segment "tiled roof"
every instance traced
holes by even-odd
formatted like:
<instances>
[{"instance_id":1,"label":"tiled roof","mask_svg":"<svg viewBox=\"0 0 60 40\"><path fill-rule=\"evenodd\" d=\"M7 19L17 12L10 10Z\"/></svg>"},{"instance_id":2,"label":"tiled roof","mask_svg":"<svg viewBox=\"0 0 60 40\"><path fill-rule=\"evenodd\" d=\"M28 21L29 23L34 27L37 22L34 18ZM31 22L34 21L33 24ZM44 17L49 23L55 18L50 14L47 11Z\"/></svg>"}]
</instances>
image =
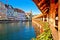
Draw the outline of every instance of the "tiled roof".
<instances>
[{"instance_id":1,"label":"tiled roof","mask_svg":"<svg viewBox=\"0 0 60 40\"><path fill-rule=\"evenodd\" d=\"M14 12L15 11L22 13L26 13L20 9L16 8L14 8Z\"/></svg>"}]
</instances>

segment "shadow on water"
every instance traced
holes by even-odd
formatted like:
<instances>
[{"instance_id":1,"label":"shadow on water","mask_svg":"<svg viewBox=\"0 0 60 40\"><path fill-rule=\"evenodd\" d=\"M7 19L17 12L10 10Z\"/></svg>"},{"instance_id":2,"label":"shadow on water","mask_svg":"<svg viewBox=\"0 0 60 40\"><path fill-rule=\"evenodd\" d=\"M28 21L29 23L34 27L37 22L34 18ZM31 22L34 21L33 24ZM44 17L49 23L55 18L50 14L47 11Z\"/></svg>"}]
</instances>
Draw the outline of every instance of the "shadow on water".
<instances>
[{"instance_id":1,"label":"shadow on water","mask_svg":"<svg viewBox=\"0 0 60 40\"><path fill-rule=\"evenodd\" d=\"M32 38L36 37L34 29L32 26L32 22L31 21L29 22L25 22L19 21L21 22L18 22L14 23L16 22L12 23L0 23L0 40L30 40Z\"/></svg>"}]
</instances>

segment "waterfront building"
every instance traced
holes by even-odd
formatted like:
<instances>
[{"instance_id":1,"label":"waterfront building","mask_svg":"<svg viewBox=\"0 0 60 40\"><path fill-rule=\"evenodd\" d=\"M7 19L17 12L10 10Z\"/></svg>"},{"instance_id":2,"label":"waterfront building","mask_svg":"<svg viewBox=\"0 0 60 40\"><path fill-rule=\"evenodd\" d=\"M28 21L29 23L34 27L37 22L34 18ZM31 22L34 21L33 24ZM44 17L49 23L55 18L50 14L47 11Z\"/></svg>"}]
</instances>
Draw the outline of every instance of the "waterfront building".
<instances>
[{"instance_id":1,"label":"waterfront building","mask_svg":"<svg viewBox=\"0 0 60 40\"><path fill-rule=\"evenodd\" d=\"M5 13L6 13L7 10L5 6L1 1L0 4L0 12Z\"/></svg>"},{"instance_id":2,"label":"waterfront building","mask_svg":"<svg viewBox=\"0 0 60 40\"><path fill-rule=\"evenodd\" d=\"M7 13L5 14L7 14L7 18L10 20L14 20L14 10L12 6L10 5L6 5L5 3L5 5L7 9Z\"/></svg>"},{"instance_id":3,"label":"waterfront building","mask_svg":"<svg viewBox=\"0 0 60 40\"><path fill-rule=\"evenodd\" d=\"M5 6L1 1L0 3L0 20L7 19L7 15L6 14L7 10Z\"/></svg>"},{"instance_id":4,"label":"waterfront building","mask_svg":"<svg viewBox=\"0 0 60 40\"><path fill-rule=\"evenodd\" d=\"M17 19L20 20L26 20L25 14L23 13L18 13Z\"/></svg>"},{"instance_id":5,"label":"waterfront building","mask_svg":"<svg viewBox=\"0 0 60 40\"><path fill-rule=\"evenodd\" d=\"M32 20L32 12L28 12L27 14L26 12L26 19L28 20Z\"/></svg>"},{"instance_id":6,"label":"waterfront building","mask_svg":"<svg viewBox=\"0 0 60 40\"><path fill-rule=\"evenodd\" d=\"M0 20L7 20L6 14L5 14L1 12L0 13Z\"/></svg>"},{"instance_id":7,"label":"waterfront building","mask_svg":"<svg viewBox=\"0 0 60 40\"><path fill-rule=\"evenodd\" d=\"M15 8L14 11L14 15L16 20L25 20L26 18L25 16L25 12L19 9Z\"/></svg>"},{"instance_id":8,"label":"waterfront building","mask_svg":"<svg viewBox=\"0 0 60 40\"><path fill-rule=\"evenodd\" d=\"M14 11L14 15L15 21L17 19L18 13L17 11Z\"/></svg>"}]
</instances>

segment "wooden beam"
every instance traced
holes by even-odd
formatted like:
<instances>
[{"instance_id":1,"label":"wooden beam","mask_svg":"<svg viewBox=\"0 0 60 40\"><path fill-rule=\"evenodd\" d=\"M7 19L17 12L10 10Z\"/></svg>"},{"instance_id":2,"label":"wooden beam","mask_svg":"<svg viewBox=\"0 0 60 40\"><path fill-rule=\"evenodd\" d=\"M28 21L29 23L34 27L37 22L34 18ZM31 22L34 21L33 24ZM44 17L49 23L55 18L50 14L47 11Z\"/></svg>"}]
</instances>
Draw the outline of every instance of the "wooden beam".
<instances>
[{"instance_id":1,"label":"wooden beam","mask_svg":"<svg viewBox=\"0 0 60 40\"><path fill-rule=\"evenodd\" d=\"M45 0L43 0L39 2L38 5L39 6L41 6L43 2L44 4Z\"/></svg>"},{"instance_id":2,"label":"wooden beam","mask_svg":"<svg viewBox=\"0 0 60 40\"><path fill-rule=\"evenodd\" d=\"M46 8L46 4L45 4L39 8L42 10L45 6Z\"/></svg>"},{"instance_id":3,"label":"wooden beam","mask_svg":"<svg viewBox=\"0 0 60 40\"><path fill-rule=\"evenodd\" d=\"M44 7L46 8L42 9L43 13L45 11L48 11L48 7Z\"/></svg>"},{"instance_id":4,"label":"wooden beam","mask_svg":"<svg viewBox=\"0 0 60 40\"><path fill-rule=\"evenodd\" d=\"M52 33L53 39L54 40L58 40L58 34L56 29L55 28L55 15L56 13L55 4L54 0L50 0L50 5L49 16L49 25L51 26L49 26Z\"/></svg>"},{"instance_id":5,"label":"wooden beam","mask_svg":"<svg viewBox=\"0 0 60 40\"><path fill-rule=\"evenodd\" d=\"M58 0L58 36L59 40L60 40L60 0Z\"/></svg>"},{"instance_id":6,"label":"wooden beam","mask_svg":"<svg viewBox=\"0 0 60 40\"><path fill-rule=\"evenodd\" d=\"M58 8L58 1L55 6L55 8Z\"/></svg>"},{"instance_id":7,"label":"wooden beam","mask_svg":"<svg viewBox=\"0 0 60 40\"><path fill-rule=\"evenodd\" d=\"M42 9L43 14L47 14L46 13L48 9L47 8L44 12Z\"/></svg>"},{"instance_id":8,"label":"wooden beam","mask_svg":"<svg viewBox=\"0 0 60 40\"><path fill-rule=\"evenodd\" d=\"M46 7L42 10L44 11L49 7Z\"/></svg>"},{"instance_id":9,"label":"wooden beam","mask_svg":"<svg viewBox=\"0 0 60 40\"><path fill-rule=\"evenodd\" d=\"M39 1L37 0L33 0L33 1L41 12L43 11L41 10L39 4L38 6Z\"/></svg>"},{"instance_id":10,"label":"wooden beam","mask_svg":"<svg viewBox=\"0 0 60 40\"><path fill-rule=\"evenodd\" d=\"M34 3L37 4L40 2L37 0L33 0Z\"/></svg>"}]
</instances>

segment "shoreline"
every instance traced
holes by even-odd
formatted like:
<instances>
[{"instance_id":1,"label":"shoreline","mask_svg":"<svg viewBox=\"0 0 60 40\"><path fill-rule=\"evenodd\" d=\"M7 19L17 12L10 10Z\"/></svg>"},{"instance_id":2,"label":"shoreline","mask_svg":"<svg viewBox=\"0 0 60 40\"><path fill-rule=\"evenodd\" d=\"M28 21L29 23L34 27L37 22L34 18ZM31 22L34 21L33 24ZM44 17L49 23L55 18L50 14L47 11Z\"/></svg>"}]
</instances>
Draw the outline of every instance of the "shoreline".
<instances>
[{"instance_id":1,"label":"shoreline","mask_svg":"<svg viewBox=\"0 0 60 40\"><path fill-rule=\"evenodd\" d=\"M22 22L33 21L31 20L0 20L0 23L9 23L20 22L21 21Z\"/></svg>"}]
</instances>

